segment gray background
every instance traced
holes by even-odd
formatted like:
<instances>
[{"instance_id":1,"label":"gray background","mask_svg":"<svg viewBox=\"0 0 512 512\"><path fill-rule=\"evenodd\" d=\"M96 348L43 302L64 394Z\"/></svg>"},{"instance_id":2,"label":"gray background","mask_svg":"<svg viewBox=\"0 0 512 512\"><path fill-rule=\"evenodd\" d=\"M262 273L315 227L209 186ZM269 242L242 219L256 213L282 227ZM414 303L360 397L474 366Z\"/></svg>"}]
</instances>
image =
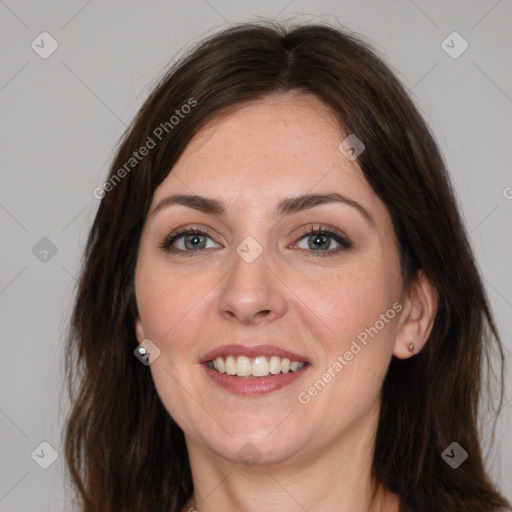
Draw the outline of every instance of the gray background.
<instances>
[{"instance_id":1,"label":"gray background","mask_svg":"<svg viewBox=\"0 0 512 512\"><path fill-rule=\"evenodd\" d=\"M403 0L387 1L278 1L192 0L188 2L80 1L30 1L0 0L0 32L2 36L0 79L0 138L2 142L0 204L2 238L0 290L2 356L0 378L0 511L70 511L70 496L66 490L61 451L61 431L66 408L62 372L63 336L86 235L98 203L91 191L104 181L117 141L163 70L190 45L221 28L234 22L255 20L257 16L294 21L329 22L345 26L366 36L403 80L435 134L446 159L507 352L510 357L512 324L511 221L512 199L511 147L512 121L512 72L509 58L512 53L512 1L450 1ZM497 429L496 443L488 458L489 470L507 496L512 499L512 401L511 380L508 376L504 413ZM43 440L51 444L60 457L45 471L30 456ZM43 60L30 46L44 30L50 33L60 46L51 56ZM467 50L454 60L440 44L455 30L470 44ZM58 250L54 255L31 250L42 237L48 237ZM49 450L43 449L38 460L49 459ZM484 434L489 434L491 425L487 422Z\"/></svg>"}]
</instances>

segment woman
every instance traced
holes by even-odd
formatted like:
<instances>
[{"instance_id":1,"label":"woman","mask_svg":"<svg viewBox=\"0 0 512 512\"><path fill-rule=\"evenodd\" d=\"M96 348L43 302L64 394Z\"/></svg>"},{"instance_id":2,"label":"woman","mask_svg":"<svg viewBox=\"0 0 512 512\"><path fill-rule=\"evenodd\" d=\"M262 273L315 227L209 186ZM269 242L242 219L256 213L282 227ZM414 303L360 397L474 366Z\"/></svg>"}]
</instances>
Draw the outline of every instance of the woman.
<instances>
[{"instance_id":1,"label":"woman","mask_svg":"<svg viewBox=\"0 0 512 512\"><path fill-rule=\"evenodd\" d=\"M340 512L383 511L497 511L510 506L490 482L482 459L477 426L478 399L483 382L482 359L495 349L504 368L501 344L439 150L420 115L397 79L370 47L354 35L325 26L305 26L287 30L271 23L238 25L204 41L166 74L142 107L118 150L108 180L94 192L101 200L88 242L69 336L68 368L73 404L66 431L66 459L84 511L330 510Z\"/></svg>"}]
</instances>

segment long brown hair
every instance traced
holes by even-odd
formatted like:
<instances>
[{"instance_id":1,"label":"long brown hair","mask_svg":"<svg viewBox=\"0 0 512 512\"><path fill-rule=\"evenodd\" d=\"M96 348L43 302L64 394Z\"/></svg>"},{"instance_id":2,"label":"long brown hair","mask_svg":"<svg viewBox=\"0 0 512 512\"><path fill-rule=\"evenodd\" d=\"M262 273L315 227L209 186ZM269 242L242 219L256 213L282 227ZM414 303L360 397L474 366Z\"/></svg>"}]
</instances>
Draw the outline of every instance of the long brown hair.
<instances>
[{"instance_id":1,"label":"long brown hair","mask_svg":"<svg viewBox=\"0 0 512 512\"><path fill-rule=\"evenodd\" d=\"M72 404L65 434L65 451L70 475L84 511L179 511L194 490L183 432L168 414L157 395L150 373L132 354L137 345L134 329L135 302L133 280L141 231L156 187L163 181L192 137L211 119L242 104L276 92L295 90L315 95L331 109L346 133L355 134L367 147L358 160L367 181L389 210L398 239L404 283L407 287L422 268L439 292L439 306L428 343L418 355L406 360L393 359L383 385L382 405L373 463L374 480L400 496L403 507L416 511L495 511L510 506L490 482L483 463L477 422L480 392L487 389L487 369L494 351L498 356L499 397L497 411L502 405L504 360L501 343L441 154L425 122L395 75L366 41L351 32L325 25L298 26L287 29L273 22L236 25L203 41L162 77L123 137L106 184L94 193L101 199L86 247L68 336L67 375ZM470 456L456 470L443 460L442 452L455 440Z\"/></svg>"}]
</instances>

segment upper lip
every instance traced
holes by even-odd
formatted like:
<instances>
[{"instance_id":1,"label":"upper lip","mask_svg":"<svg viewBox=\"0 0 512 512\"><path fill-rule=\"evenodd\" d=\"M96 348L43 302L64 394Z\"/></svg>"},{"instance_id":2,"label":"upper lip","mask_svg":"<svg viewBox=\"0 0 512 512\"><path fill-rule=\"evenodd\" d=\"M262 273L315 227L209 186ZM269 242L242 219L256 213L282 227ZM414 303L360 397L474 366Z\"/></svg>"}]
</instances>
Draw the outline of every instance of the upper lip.
<instances>
[{"instance_id":1,"label":"upper lip","mask_svg":"<svg viewBox=\"0 0 512 512\"><path fill-rule=\"evenodd\" d=\"M265 344L253 345L231 344L217 347L207 353L201 358L200 363L204 363L215 359L218 357L222 357L230 355L235 356L245 356L251 358L259 356L277 356L281 358L287 358L293 361L310 363L309 359L304 356L300 355L276 346Z\"/></svg>"}]
</instances>

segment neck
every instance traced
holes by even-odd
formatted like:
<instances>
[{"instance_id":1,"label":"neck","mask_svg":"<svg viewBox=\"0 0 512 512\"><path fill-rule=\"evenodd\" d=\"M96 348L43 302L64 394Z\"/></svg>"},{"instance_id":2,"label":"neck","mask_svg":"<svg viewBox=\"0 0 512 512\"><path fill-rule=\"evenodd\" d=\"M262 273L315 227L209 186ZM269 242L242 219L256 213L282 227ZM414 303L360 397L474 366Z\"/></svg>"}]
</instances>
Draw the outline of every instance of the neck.
<instances>
[{"instance_id":1,"label":"neck","mask_svg":"<svg viewBox=\"0 0 512 512\"><path fill-rule=\"evenodd\" d=\"M310 512L333 510L340 512L399 512L399 501L397 497L376 486L371 476L378 408L336 439L316 446L309 452L303 451L284 461L274 464L247 466L240 463L226 460L187 437L187 444L194 486L194 492L182 512L211 512L221 510L240 510L246 512L258 512L262 510L272 510L276 512L295 510L306 510Z\"/></svg>"}]
</instances>

